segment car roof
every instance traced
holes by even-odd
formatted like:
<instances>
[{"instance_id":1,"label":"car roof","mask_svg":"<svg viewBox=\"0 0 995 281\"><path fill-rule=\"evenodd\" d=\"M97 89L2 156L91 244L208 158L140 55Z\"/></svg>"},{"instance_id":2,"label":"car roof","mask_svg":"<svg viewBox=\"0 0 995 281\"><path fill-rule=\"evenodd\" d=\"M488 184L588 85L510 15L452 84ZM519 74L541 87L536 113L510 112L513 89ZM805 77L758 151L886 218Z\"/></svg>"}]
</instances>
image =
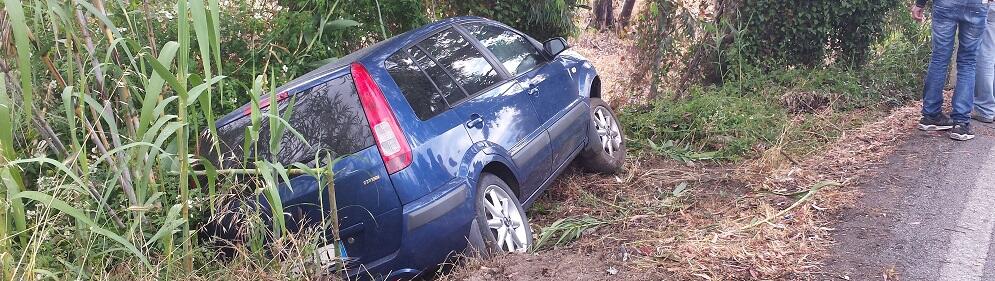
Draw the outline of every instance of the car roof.
<instances>
[{"instance_id":1,"label":"car roof","mask_svg":"<svg viewBox=\"0 0 995 281\"><path fill-rule=\"evenodd\" d=\"M472 16L463 16L440 20L406 32L349 54L345 56L298 77L276 89L274 93L288 93L293 94L312 86L349 67L353 62L376 61L383 60L397 51L440 30L453 24L484 21L497 23L484 18ZM219 119L215 125L221 127L243 116L247 105L243 106ZM260 100L266 99L264 95ZM379 58L373 60L369 58Z\"/></svg>"},{"instance_id":2,"label":"car roof","mask_svg":"<svg viewBox=\"0 0 995 281\"><path fill-rule=\"evenodd\" d=\"M351 65L353 63L359 61L364 61L369 58L386 57L392 55L397 51L452 24L479 21L491 21L484 18L468 16L449 18L434 22L390 38L352 53L339 59L318 68L295 79L280 87L276 91L277 93L288 92L293 92L315 80L325 77Z\"/></svg>"}]
</instances>

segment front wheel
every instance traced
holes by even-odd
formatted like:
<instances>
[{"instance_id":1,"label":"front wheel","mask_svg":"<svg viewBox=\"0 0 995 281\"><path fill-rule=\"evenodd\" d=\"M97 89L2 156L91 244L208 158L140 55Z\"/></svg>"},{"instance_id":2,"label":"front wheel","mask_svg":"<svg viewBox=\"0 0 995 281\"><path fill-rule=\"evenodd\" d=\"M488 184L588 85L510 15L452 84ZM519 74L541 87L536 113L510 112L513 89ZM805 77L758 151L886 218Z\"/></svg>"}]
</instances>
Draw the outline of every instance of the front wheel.
<instances>
[{"instance_id":1,"label":"front wheel","mask_svg":"<svg viewBox=\"0 0 995 281\"><path fill-rule=\"evenodd\" d=\"M618 173L622 168L626 154L626 150L623 133L611 108L601 98L591 98L591 124L588 135L589 139L588 145L580 155L579 159L582 166L591 171L599 173L612 174Z\"/></svg>"},{"instance_id":2,"label":"front wheel","mask_svg":"<svg viewBox=\"0 0 995 281\"><path fill-rule=\"evenodd\" d=\"M525 211L520 202L505 182L495 175L483 173L479 182L476 199L476 216L473 230L477 233L471 233L471 237L475 236L479 239L471 239L471 245L478 254L488 257L495 253L525 252L532 246L533 240L532 232L526 216Z\"/></svg>"}]
</instances>

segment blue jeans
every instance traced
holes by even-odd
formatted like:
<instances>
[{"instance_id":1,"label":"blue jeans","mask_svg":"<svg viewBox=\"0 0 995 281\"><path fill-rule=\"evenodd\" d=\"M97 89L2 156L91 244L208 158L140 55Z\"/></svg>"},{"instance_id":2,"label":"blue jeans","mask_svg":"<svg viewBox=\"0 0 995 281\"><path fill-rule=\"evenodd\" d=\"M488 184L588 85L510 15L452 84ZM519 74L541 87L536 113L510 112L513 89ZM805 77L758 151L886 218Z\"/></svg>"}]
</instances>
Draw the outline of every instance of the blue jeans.
<instances>
[{"instance_id":1,"label":"blue jeans","mask_svg":"<svg viewBox=\"0 0 995 281\"><path fill-rule=\"evenodd\" d=\"M959 46L957 60L957 80L952 102L953 109L951 117L954 121L960 123L970 122L970 113L973 106L976 74L976 55L985 27L988 9L988 5L979 0L934 0L933 8L932 33L932 54L926 77L924 91L922 115L932 117L940 114L943 101L943 91L954 46L954 36L958 36Z\"/></svg>"},{"instance_id":2,"label":"blue jeans","mask_svg":"<svg viewBox=\"0 0 995 281\"><path fill-rule=\"evenodd\" d=\"M995 117L995 88L992 87L995 82L995 15L995 5L991 5L988 12L987 26L982 38L982 42L979 48L977 56L976 85L974 100L974 112L979 115L986 118L991 118Z\"/></svg>"}]
</instances>

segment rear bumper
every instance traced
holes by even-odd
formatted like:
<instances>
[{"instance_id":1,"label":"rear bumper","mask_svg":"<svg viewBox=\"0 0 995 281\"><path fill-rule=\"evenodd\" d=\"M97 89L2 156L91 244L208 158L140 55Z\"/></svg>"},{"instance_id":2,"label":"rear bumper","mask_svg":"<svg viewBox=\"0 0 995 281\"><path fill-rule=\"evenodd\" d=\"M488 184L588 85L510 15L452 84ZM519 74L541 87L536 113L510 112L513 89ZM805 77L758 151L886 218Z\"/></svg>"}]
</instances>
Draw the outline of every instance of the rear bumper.
<instances>
[{"instance_id":1,"label":"rear bumper","mask_svg":"<svg viewBox=\"0 0 995 281\"><path fill-rule=\"evenodd\" d=\"M405 279L414 277L426 270L434 268L453 255L462 252L468 245L467 238L474 215L473 193L467 181L454 181L421 198L403 206L403 232L399 250L391 255L349 271L347 275L361 278L365 277L375 279Z\"/></svg>"}]
</instances>

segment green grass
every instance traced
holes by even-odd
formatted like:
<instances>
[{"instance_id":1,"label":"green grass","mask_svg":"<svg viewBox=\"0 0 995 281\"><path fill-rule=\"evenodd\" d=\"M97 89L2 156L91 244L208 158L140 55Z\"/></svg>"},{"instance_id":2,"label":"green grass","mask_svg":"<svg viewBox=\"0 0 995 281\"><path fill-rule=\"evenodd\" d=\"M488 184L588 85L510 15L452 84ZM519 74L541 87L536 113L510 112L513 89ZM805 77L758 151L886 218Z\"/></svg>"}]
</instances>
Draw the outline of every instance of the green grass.
<instances>
[{"instance_id":1,"label":"green grass","mask_svg":"<svg viewBox=\"0 0 995 281\"><path fill-rule=\"evenodd\" d=\"M694 86L684 99L666 95L643 105L630 106L622 109L619 117L626 130L630 148L672 158L681 161L721 160L734 161L754 157L773 145L787 143L785 149L797 155L805 155L837 137L844 126L856 126L880 116L895 106L902 105L919 96L925 64L922 58L929 51L906 41L883 43L882 53L862 69L833 67L779 69L763 73L755 68L741 79L728 80L724 85Z\"/></svg>"},{"instance_id":2,"label":"green grass","mask_svg":"<svg viewBox=\"0 0 995 281\"><path fill-rule=\"evenodd\" d=\"M567 244L581 237L584 232L608 223L590 216L585 216L581 217L574 217L561 219L554 222L550 225L543 228L533 246L531 251L538 251L546 248L550 248Z\"/></svg>"},{"instance_id":3,"label":"green grass","mask_svg":"<svg viewBox=\"0 0 995 281\"><path fill-rule=\"evenodd\" d=\"M654 101L649 107L638 109L629 108L622 111L620 116L630 140L637 140L631 147L655 147L668 141L689 145L688 149L694 151L716 151L717 157L735 159L748 154L755 143L773 140L780 131L774 126L786 118L784 112L766 101L731 93L725 88L694 88L687 100L662 99Z\"/></svg>"}]
</instances>

